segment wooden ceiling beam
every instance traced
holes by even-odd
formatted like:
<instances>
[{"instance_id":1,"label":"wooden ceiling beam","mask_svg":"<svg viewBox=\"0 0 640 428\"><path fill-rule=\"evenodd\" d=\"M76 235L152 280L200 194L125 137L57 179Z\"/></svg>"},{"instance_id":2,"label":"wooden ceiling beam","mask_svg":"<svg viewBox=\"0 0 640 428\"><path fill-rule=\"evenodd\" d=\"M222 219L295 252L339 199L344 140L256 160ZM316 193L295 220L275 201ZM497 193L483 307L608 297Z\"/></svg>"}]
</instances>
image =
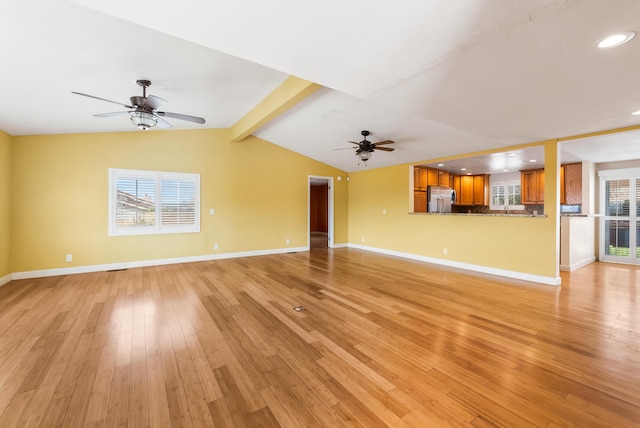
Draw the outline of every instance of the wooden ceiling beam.
<instances>
[{"instance_id":1,"label":"wooden ceiling beam","mask_svg":"<svg viewBox=\"0 0 640 428\"><path fill-rule=\"evenodd\" d=\"M231 141L238 142L244 139L260 128L321 88L321 85L316 84L294 76L290 76L278 87L239 120L231 128Z\"/></svg>"}]
</instances>

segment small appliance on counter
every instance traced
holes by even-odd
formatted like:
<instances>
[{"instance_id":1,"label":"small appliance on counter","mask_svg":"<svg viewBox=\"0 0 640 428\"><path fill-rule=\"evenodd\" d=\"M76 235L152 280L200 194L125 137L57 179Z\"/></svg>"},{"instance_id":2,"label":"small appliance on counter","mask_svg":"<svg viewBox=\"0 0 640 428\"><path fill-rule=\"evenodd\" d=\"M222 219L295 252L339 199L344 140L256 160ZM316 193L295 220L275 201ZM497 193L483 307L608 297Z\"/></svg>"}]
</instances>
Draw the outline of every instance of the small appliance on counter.
<instances>
[{"instance_id":1,"label":"small appliance on counter","mask_svg":"<svg viewBox=\"0 0 640 428\"><path fill-rule=\"evenodd\" d=\"M454 190L443 186L427 186L427 212L432 213L451 213L452 202L454 201L455 197Z\"/></svg>"}]
</instances>

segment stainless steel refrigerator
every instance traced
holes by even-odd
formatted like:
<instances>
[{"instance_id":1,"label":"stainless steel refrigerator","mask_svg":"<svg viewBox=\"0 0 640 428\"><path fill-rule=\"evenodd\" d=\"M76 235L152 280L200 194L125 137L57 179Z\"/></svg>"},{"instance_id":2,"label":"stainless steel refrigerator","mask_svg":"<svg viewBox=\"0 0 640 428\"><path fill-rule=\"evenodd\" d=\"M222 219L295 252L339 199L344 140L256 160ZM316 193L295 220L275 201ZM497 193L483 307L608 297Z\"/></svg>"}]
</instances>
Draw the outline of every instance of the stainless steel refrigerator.
<instances>
[{"instance_id":1,"label":"stainless steel refrigerator","mask_svg":"<svg viewBox=\"0 0 640 428\"><path fill-rule=\"evenodd\" d=\"M455 198L453 189L442 186L427 186L427 212L446 213L451 213L452 202Z\"/></svg>"}]
</instances>

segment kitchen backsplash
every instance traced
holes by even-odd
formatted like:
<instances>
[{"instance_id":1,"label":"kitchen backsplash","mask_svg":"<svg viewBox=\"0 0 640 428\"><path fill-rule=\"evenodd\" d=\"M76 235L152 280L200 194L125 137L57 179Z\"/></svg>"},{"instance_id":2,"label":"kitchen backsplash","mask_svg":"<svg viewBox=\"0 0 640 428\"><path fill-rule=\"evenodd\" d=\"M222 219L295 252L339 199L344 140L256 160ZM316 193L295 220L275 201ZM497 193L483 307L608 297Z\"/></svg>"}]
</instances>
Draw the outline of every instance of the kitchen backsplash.
<instances>
[{"instance_id":1,"label":"kitchen backsplash","mask_svg":"<svg viewBox=\"0 0 640 428\"><path fill-rule=\"evenodd\" d=\"M505 210L491 210L489 206L470 206L452 205L452 213L465 213L484 214L488 214L505 213ZM525 210L509 210L508 214L521 214L532 215L536 214L540 215L544 214L544 204L533 204L531 205L525 205Z\"/></svg>"}]
</instances>

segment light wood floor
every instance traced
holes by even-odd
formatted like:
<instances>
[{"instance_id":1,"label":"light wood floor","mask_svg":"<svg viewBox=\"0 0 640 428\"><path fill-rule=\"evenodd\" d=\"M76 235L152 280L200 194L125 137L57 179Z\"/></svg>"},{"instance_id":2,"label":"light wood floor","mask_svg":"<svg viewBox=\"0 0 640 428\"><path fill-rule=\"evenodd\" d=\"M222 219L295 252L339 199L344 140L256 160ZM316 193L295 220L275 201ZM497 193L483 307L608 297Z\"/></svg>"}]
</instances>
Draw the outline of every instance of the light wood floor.
<instances>
[{"instance_id":1,"label":"light wood floor","mask_svg":"<svg viewBox=\"0 0 640 428\"><path fill-rule=\"evenodd\" d=\"M563 287L553 287L472 274L352 249L327 249L317 245L309 252L15 281L0 288L0 427L25 426L214 426L229 427L393 426L618 427L640 426L640 268L595 263L563 277Z\"/></svg>"}]
</instances>

